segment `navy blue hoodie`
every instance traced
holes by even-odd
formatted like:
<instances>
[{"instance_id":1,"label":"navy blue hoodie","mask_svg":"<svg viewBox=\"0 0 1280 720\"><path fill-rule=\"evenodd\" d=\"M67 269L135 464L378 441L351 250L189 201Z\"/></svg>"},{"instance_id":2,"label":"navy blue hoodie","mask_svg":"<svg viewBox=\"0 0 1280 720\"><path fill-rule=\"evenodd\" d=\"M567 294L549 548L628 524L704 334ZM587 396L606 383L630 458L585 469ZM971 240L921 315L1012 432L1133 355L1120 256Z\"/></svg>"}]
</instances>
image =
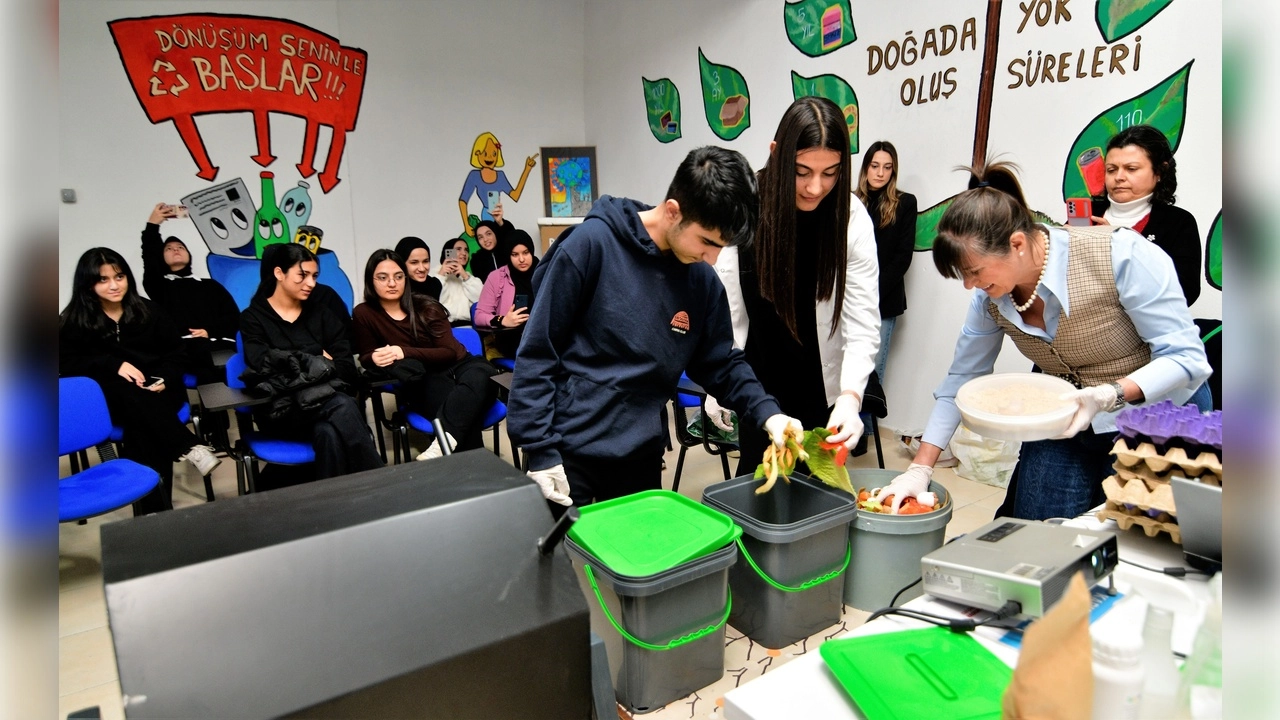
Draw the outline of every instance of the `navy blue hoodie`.
<instances>
[{"instance_id":1,"label":"navy blue hoodie","mask_svg":"<svg viewBox=\"0 0 1280 720\"><path fill-rule=\"evenodd\" d=\"M509 405L509 431L514 443L528 452L531 470L546 469L562 462L561 453L594 458L622 458L641 452L661 453L665 442L660 407L672 398L683 371L728 407L747 408L743 420L761 426L768 417L781 411L776 401L765 392L739 350L734 350L731 323L725 292L712 267L704 263L683 264L670 253L661 252L646 231L638 213L651 207L630 199L601 196L587 216L567 237L554 243L534 274L535 302L518 352Z\"/></svg>"}]
</instances>

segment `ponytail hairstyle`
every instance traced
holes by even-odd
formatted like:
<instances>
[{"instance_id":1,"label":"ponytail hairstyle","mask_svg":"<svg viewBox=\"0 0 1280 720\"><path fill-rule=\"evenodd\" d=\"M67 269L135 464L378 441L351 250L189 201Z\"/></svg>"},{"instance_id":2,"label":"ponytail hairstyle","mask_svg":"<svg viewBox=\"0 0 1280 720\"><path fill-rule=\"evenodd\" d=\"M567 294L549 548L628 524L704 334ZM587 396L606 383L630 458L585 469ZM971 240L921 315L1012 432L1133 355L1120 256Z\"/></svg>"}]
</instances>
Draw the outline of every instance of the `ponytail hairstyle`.
<instances>
[{"instance_id":1,"label":"ponytail hairstyle","mask_svg":"<svg viewBox=\"0 0 1280 720\"><path fill-rule=\"evenodd\" d=\"M73 274L71 299L60 315L60 326L69 324L73 327L90 330L105 330L107 326L107 317L102 307L102 302L94 289L100 278L100 270L103 265L109 265L116 271L124 274L127 281L127 289L121 300L123 312L119 324L144 323L152 313L139 293L134 277L128 264L118 252L106 247L95 247L85 252L79 259Z\"/></svg>"},{"instance_id":2,"label":"ponytail hairstyle","mask_svg":"<svg viewBox=\"0 0 1280 720\"><path fill-rule=\"evenodd\" d=\"M755 242L755 265L761 297L772 302L779 316L794 338L799 339L795 310L798 302L824 301L835 297L831 331L834 337L840 320L845 290L844 282L847 260L847 233L850 214L851 166L848 128L842 111L831 101L823 97L808 96L797 99L784 113L774 138L775 146L765 167L758 174L761 211ZM814 148L834 150L842 157L836 184L814 211L817 221L814 238L818 242L817 263L817 289L815 298L796 298L794 283L796 247L796 154Z\"/></svg>"},{"instance_id":3,"label":"ponytail hairstyle","mask_svg":"<svg viewBox=\"0 0 1280 720\"><path fill-rule=\"evenodd\" d=\"M869 209L871 189L867 180L868 168L877 152L884 152L890 156L892 165L890 178L883 188L879 208L879 227L888 226L894 221L901 194L896 187L899 170L898 155L894 146L889 141L878 141L869 146L864 155L855 194Z\"/></svg>"},{"instance_id":4,"label":"ponytail hairstyle","mask_svg":"<svg viewBox=\"0 0 1280 720\"><path fill-rule=\"evenodd\" d=\"M956 197L940 219L932 250L935 267L944 278L963 279L969 258L974 255L1005 257L1010 251L1010 237L1018 231L1033 238L1038 229L1034 216L1028 208L1016 174L1017 166L1009 162L988 162L972 167L961 166L956 169L970 172L969 189Z\"/></svg>"},{"instance_id":5,"label":"ponytail hairstyle","mask_svg":"<svg viewBox=\"0 0 1280 720\"><path fill-rule=\"evenodd\" d=\"M274 274L276 268L281 269L286 275L295 266L307 261L318 262L317 256L303 244L289 242L271 244L264 249L260 264L260 284L253 298L265 300L273 295L276 289L278 281Z\"/></svg>"}]
</instances>

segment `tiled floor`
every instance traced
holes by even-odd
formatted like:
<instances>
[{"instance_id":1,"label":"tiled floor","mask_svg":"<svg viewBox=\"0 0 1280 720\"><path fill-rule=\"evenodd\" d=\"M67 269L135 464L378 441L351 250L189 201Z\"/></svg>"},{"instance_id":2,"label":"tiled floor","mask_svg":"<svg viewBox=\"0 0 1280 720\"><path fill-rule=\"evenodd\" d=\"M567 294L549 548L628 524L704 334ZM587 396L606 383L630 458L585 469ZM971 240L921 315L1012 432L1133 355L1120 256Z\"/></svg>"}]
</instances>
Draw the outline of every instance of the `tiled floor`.
<instances>
[{"instance_id":1,"label":"tiled floor","mask_svg":"<svg viewBox=\"0 0 1280 720\"><path fill-rule=\"evenodd\" d=\"M106 719L123 718L114 654L107 621L100 565L99 525L131 517L131 511L127 508L80 525L68 524L59 527L59 716L64 718L72 711L97 705ZM1004 490L959 478L952 470L939 468L934 479L949 490L956 506L947 530L947 537L962 534L989 522L1004 496ZM723 479L720 461L698 448L688 450L681 480L680 493L697 500L706 486ZM175 464L174 503L176 510L205 502L202 481L186 463ZM235 464L226 459L212 474L216 497L230 499L236 496ZM903 471L911 460L906 450L882 429L886 468ZM873 446L870 453L848 461L849 468L876 468ZM678 449L667 453L664 486L671 488ZM509 445L504 435L502 443L505 458L510 459ZM421 435L413 440L420 449L426 446ZM492 433L485 432L486 444L491 447ZM730 459L731 469L736 468L736 459ZM63 475L68 471L64 460Z\"/></svg>"}]
</instances>

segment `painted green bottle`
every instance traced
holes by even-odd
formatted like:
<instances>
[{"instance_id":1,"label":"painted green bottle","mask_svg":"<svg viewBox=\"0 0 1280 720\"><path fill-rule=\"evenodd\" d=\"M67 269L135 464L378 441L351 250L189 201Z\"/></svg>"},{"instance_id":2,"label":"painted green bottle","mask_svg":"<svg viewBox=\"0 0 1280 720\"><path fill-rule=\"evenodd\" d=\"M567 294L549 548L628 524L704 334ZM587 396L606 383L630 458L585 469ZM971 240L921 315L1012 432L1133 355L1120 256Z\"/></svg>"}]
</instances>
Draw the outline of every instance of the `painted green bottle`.
<instances>
[{"instance_id":1,"label":"painted green bottle","mask_svg":"<svg viewBox=\"0 0 1280 720\"><path fill-rule=\"evenodd\" d=\"M254 240L255 256L260 260L267 245L289 242L288 231L288 219L278 206L274 188L274 173L264 170L261 174L261 206L255 214L254 227Z\"/></svg>"}]
</instances>

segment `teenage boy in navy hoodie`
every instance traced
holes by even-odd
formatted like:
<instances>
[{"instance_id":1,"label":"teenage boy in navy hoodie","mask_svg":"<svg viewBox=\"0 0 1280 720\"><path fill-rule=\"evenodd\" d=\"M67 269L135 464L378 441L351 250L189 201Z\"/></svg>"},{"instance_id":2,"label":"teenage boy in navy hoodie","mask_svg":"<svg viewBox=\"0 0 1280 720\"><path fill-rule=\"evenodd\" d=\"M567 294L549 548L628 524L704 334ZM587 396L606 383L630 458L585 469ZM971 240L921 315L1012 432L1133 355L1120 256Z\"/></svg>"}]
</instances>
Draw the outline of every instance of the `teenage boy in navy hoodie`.
<instances>
[{"instance_id":1,"label":"teenage boy in navy hoodie","mask_svg":"<svg viewBox=\"0 0 1280 720\"><path fill-rule=\"evenodd\" d=\"M526 451L531 476L548 500L564 505L581 505L660 487L664 444L661 407L673 396L682 371L729 407L745 407L744 420L761 424L780 447L787 431L802 432L800 422L785 415L758 382L740 350L734 349L730 316L723 286L711 266L722 248L749 244L759 209L754 173L741 153L709 145L693 150L681 163L662 203L654 207L630 199L601 196L582 223L553 244L532 278L535 300L517 355L509 402L509 431L514 443Z\"/></svg>"}]
</instances>

